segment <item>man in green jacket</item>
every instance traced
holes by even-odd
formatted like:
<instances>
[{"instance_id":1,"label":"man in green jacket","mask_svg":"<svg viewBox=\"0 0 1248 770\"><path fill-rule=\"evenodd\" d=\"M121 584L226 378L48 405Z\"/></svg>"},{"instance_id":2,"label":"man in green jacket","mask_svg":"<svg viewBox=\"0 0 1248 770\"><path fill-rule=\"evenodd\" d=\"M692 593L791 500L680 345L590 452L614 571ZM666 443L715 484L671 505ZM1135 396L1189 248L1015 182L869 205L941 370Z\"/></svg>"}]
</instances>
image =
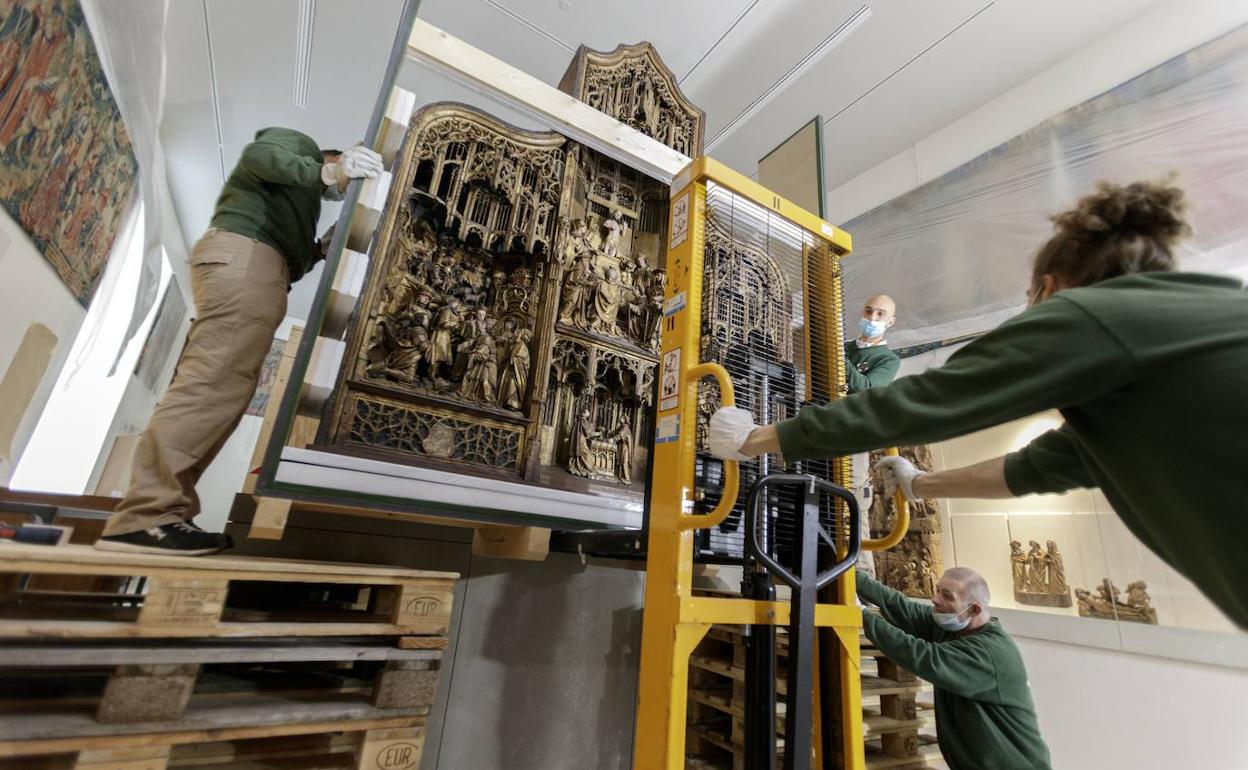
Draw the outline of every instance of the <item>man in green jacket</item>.
<instances>
[{"instance_id":1,"label":"man in green jacket","mask_svg":"<svg viewBox=\"0 0 1248 770\"><path fill-rule=\"evenodd\" d=\"M864 610L863 625L866 636L893 662L933 684L937 735L943 757L952 770L1049 770L1050 754L1041 736L1023 661L1014 641L989 614L990 593L984 578L970 568L956 567L946 571L937 584L931 606L914 600L858 572L857 589L859 596L880 608L879 615Z\"/></svg>"},{"instance_id":2,"label":"man in green jacket","mask_svg":"<svg viewBox=\"0 0 1248 770\"><path fill-rule=\"evenodd\" d=\"M735 410L722 409L712 417L709 434L712 454L728 460L780 451L788 461L844 455L872 448L943 441L1051 409L1060 410L1066 423L1014 453L972 466L916 478L909 492L917 496L1000 498L1099 486L1126 526L1165 562L1192 581L1235 623L1248 629L1248 478L1242 467L1248 448L1248 296L1238 278L1176 272L1172 247L1191 231L1184 218L1183 191L1165 184L1134 183L1126 186L1107 185L1055 219L1057 233L1036 253L1028 309L955 353L944 366L823 405L806 407L793 419L761 428Z\"/></svg>"},{"instance_id":3,"label":"man in green jacket","mask_svg":"<svg viewBox=\"0 0 1248 770\"><path fill-rule=\"evenodd\" d=\"M864 305L859 321L860 336L846 342L844 348L847 365L846 393L855 393L874 387L882 387L890 383L896 375L900 366L900 357L888 347L885 332L895 324L896 303L887 295L878 294L868 299Z\"/></svg>"},{"instance_id":4,"label":"man in green jacket","mask_svg":"<svg viewBox=\"0 0 1248 770\"><path fill-rule=\"evenodd\" d=\"M844 348L847 374L845 392L853 394L874 387L884 387L892 381L900 367L900 357L888 347L884 333L896 323L896 305L892 298L883 294L875 294L864 303L858 323L860 336L846 341ZM873 490L870 481L869 452L859 452L852 459L852 475L850 487L858 499L860 510L867 512L871 509ZM864 549L860 555L856 568L874 577L874 556ZM861 535L864 540L870 537L870 517L864 513L861 519Z\"/></svg>"},{"instance_id":5,"label":"man in green jacket","mask_svg":"<svg viewBox=\"0 0 1248 770\"><path fill-rule=\"evenodd\" d=\"M229 546L228 536L202 531L191 522L200 510L195 484L238 424L254 392L264 358L285 312L288 288L322 258L328 243L315 240L321 199L340 200L349 179L377 176L382 167L380 156L364 146L343 151L321 150L312 138L287 128L266 128L247 145L219 195L210 228L198 241L190 254L191 284L197 311L172 382L136 445L128 492L108 522L95 547L105 550L190 555L213 553Z\"/></svg>"}]
</instances>

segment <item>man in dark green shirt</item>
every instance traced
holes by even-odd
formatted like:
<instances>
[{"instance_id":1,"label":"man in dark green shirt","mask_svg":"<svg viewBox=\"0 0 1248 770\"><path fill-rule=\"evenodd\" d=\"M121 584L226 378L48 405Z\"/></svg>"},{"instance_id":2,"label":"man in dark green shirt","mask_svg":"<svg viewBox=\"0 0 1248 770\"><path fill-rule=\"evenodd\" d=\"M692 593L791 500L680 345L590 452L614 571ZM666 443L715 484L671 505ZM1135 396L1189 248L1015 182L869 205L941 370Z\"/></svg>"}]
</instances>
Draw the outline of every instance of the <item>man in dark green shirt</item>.
<instances>
[{"instance_id":1,"label":"man in dark green shirt","mask_svg":"<svg viewBox=\"0 0 1248 770\"><path fill-rule=\"evenodd\" d=\"M154 412L134 451L129 489L95 545L102 550L190 555L208 554L230 546L227 536L203 531L191 522L200 510L195 484L239 423L254 392L261 367L285 313L288 288L322 258L327 243L315 240L321 199L340 200L349 179L375 176L382 170L381 157L367 148L355 147L344 152L321 150L312 138L287 128L266 128L246 147L218 197L210 229L198 240L190 256L191 286L197 309L171 385Z\"/></svg>"},{"instance_id":2,"label":"man in dark green shirt","mask_svg":"<svg viewBox=\"0 0 1248 770\"><path fill-rule=\"evenodd\" d=\"M711 418L711 452L730 460L780 450L787 461L843 455L874 448L941 441L1056 408L1066 422L1015 453L966 468L916 478L909 492L918 496L999 498L1098 486L1129 529L1164 561L1191 580L1236 624L1248 629L1248 478L1242 467L1248 448L1248 296L1239 279L1174 271L1173 245L1190 231L1182 217L1182 192L1167 185L1136 183L1126 186L1107 185L1056 220L1058 231L1036 256L1028 309L955 353L944 366L820 406L806 407L792 420L756 429L746 416L724 409Z\"/></svg>"},{"instance_id":3,"label":"man in dark green shirt","mask_svg":"<svg viewBox=\"0 0 1248 770\"><path fill-rule=\"evenodd\" d=\"M848 340L844 347L847 377L844 391L851 394L874 387L878 388L890 384L900 367L900 357L888 347L884 333L896 323L896 305L892 298L883 294L875 294L864 303L858 323L860 334L857 338ZM860 511L869 511L872 504L873 489L870 480L869 452L859 452L852 459L850 488L858 499ZM860 555L856 568L874 577L874 554L864 550ZM870 537L870 517L865 515L861 517L861 535L864 540Z\"/></svg>"},{"instance_id":4,"label":"man in dark green shirt","mask_svg":"<svg viewBox=\"0 0 1248 770\"><path fill-rule=\"evenodd\" d=\"M860 336L846 342L844 348L847 365L846 391L851 394L874 387L881 387L890 383L896 375L900 365L900 357L889 348L885 339L885 332L894 325L896 309L894 301L888 295L878 294L868 299L864 305L859 322Z\"/></svg>"},{"instance_id":5,"label":"man in dark green shirt","mask_svg":"<svg viewBox=\"0 0 1248 770\"><path fill-rule=\"evenodd\" d=\"M859 596L880 608L880 615L864 610L863 626L866 636L893 662L933 684L937 735L942 755L952 770L1049 770L1049 752L1041 736L1024 665L1017 646L988 611L990 596L987 584L979 574L967 568L956 567L945 572L936 587L931 606L914 600L858 572L857 589Z\"/></svg>"}]
</instances>

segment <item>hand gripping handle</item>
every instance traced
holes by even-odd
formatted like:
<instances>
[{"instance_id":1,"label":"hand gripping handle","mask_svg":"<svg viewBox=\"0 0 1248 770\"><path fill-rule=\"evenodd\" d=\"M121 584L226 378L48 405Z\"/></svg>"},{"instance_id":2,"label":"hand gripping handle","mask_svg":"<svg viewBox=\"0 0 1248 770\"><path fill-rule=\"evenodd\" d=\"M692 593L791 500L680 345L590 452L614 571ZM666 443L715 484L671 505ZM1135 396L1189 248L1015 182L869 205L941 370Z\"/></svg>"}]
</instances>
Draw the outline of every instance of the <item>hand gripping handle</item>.
<instances>
[{"instance_id":1,"label":"hand gripping handle","mask_svg":"<svg viewBox=\"0 0 1248 770\"><path fill-rule=\"evenodd\" d=\"M708 514L687 514L682 512L677 516L680 530L688 530L714 527L723 522L730 514L736 503L739 492L739 467L737 461L723 460L723 483L721 497L715 509ZM729 374L723 366L715 363L701 363L688 369L685 386L693 391L688 397L696 398L697 383L702 377L711 376L717 380L720 388L721 405L725 407L735 406L734 390Z\"/></svg>"},{"instance_id":2,"label":"hand gripping handle","mask_svg":"<svg viewBox=\"0 0 1248 770\"><path fill-rule=\"evenodd\" d=\"M887 536L877 539L866 539L862 541L862 549L869 551L881 551L889 549L899 544L908 532L910 521L910 513L907 500L899 485L894 496L896 515L893 529ZM894 447L885 451L886 456L898 456L898 449Z\"/></svg>"}]
</instances>

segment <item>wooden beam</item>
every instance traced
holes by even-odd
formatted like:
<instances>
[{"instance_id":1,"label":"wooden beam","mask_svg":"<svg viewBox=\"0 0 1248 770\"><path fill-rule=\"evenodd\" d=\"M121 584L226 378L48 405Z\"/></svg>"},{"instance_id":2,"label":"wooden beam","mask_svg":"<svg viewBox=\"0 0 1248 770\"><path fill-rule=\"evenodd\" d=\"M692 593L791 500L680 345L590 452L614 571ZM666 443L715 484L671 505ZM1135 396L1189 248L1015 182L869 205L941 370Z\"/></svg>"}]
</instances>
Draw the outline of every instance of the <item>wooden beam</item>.
<instances>
[{"instance_id":1,"label":"wooden beam","mask_svg":"<svg viewBox=\"0 0 1248 770\"><path fill-rule=\"evenodd\" d=\"M472 547L472 556L532 561L544 561L549 553L550 529L535 527L488 527L477 529L474 533Z\"/></svg>"},{"instance_id":2,"label":"wooden beam","mask_svg":"<svg viewBox=\"0 0 1248 770\"><path fill-rule=\"evenodd\" d=\"M427 65L456 81L544 124L564 135L620 162L668 184L691 162L690 158L543 82L417 18L408 43L408 57Z\"/></svg>"}]
</instances>

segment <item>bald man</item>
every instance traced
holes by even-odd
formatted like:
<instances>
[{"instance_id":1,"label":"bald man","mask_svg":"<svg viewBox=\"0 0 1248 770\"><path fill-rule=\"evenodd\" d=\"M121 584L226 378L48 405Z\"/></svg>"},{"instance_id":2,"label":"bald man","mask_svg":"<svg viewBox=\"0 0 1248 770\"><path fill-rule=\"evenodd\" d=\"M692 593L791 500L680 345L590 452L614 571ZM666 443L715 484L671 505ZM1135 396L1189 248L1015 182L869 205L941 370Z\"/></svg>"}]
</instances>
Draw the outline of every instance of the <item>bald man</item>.
<instances>
[{"instance_id":1,"label":"bald man","mask_svg":"<svg viewBox=\"0 0 1248 770\"><path fill-rule=\"evenodd\" d=\"M844 349L847 365L846 392L851 394L872 388L878 388L888 385L899 371L900 357L888 348L884 335L895 322L896 303L887 295L878 294L869 298L864 305L859 320L859 336L846 342ZM869 518L873 493L869 476L868 453L859 453L852 457L851 488L858 498L861 512L861 532L864 539L871 537ZM857 569L873 577L875 573L873 554L864 550L859 557Z\"/></svg>"},{"instance_id":2,"label":"bald man","mask_svg":"<svg viewBox=\"0 0 1248 770\"><path fill-rule=\"evenodd\" d=\"M937 584L931 606L912 599L858 572L857 578L858 595L881 608L879 614L863 611L863 632L888 659L933 684L937 738L943 757L952 770L1051 770L1049 752L1041 735L1022 657L1013 640L989 614L990 591L983 577L970 568L956 567L946 571Z\"/></svg>"},{"instance_id":3,"label":"bald man","mask_svg":"<svg viewBox=\"0 0 1248 770\"><path fill-rule=\"evenodd\" d=\"M896 303L887 295L878 294L869 298L864 305L859 322L860 336L845 343L845 354L847 362L847 392L851 394L871 388L883 387L892 381L900 368L900 357L887 347L885 332L895 324Z\"/></svg>"}]
</instances>

